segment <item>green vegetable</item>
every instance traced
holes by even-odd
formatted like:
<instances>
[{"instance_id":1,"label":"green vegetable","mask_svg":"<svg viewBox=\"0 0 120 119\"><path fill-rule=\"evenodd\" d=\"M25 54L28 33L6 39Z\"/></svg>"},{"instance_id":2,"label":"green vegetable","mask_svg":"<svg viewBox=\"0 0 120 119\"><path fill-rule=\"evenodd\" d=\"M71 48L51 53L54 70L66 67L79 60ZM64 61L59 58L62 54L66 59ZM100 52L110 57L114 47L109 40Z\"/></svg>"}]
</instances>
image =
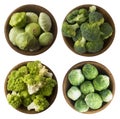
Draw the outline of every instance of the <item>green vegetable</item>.
<instances>
[{"instance_id":1,"label":"green vegetable","mask_svg":"<svg viewBox=\"0 0 120 119\"><path fill-rule=\"evenodd\" d=\"M82 35L87 41L94 41L100 39L100 36L101 34L99 26L96 24L91 24L86 22L84 23L80 26L80 27Z\"/></svg>"},{"instance_id":2,"label":"green vegetable","mask_svg":"<svg viewBox=\"0 0 120 119\"><path fill-rule=\"evenodd\" d=\"M100 49L101 51L104 45L104 41L101 39L93 41L88 41L86 44L86 50L91 53L95 53L100 51Z\"/></svg>"},{"instance_id":3,"label":"green vegetable","mask_svg":"<svg viewBox=\"0 0 120 119\"><path fill-rule=\"evenodd\" d=\"M80 112L87 112L89 109L89 107L84 100L84 99L81 98L77 100L74 105L75 109Z\"/></svg>"},{"instance_id":4,"label":"green vegetable","mask_svg":"<svg viewBox=\"0 0 120 119\"><path fill-rule=\"evenodd\" d=\"M82 54L86 52L86 46L85 48L86 41L83 36L81 39L75 41L74 45L74 49L77 53Z\"/></svg>"},{"instance_id":5,"label":"green vegetable","mask_svg":"<svg viewBox=\"0 0 120 119\"><path fill-rule=\"evenodd\" d=\"M89 15L89 23L100 25L104 23L104 19L103 15L99 12L97 11L93 11L95 12L90 12Z\"/></svg>"},{"instance_id":6,"label":"green vegetable","mask_svg":"<svg viewBox=\"0 0 120 119\"><path fill-rule=\"evenodd\" d=\"M49 105L49 103L46 99L46 98L41 95L37 95L31 104L27 106L27 109L30 110L34 109L37 113L38 112L45 110Z\"/></svg>"},{"instance_id":7,"label":"green vegetable","mask_svg":"<svg viewBox=\"0 0 120 119\"><path fill-rule=\"evenodd\" d=\"M102 105L102 100L99 94L95 93L90 93L85 97L85 101L88 106L92 109L99 109Z\"/></svg>"},{"instance_id":8,"label":"green vegetable","mask_svg":"<svg viewBox=\"0 0 120 119\"><path fill-rule=\"evenodd\" d=\"M36 23L28 23L30 24L26 25L25 30L25 32L27 32L34 35L36 37L40 35L41 31L41 30L40 26Z\"/></svg>"},{"instance_id":9,"label":"green vegetable","mask_svg":"<svg viewBox=\"0 0 120 119\"><path fill-rule=\"evenodd\" d=\"M76 31L79 27L78 23L72 24L73 25L66 23L68 22L63 22L62 27L62 32L64 36L68 37L72 38L70 37L75 37L76 35Z\"/></svg>"},{"instance_id":10,"label":"green vegetable","mask_svg":"<svg viewBox=\"0 0 120 119\"><path fill-rule=\"evenodd\" d=\"M100 91L101 91L108 88L109 84L110 84L110 80L108 76L106 75L101 75L103 74L99 75L93 80L93 83L95 90Z\"/></svg>"},{"instance_id":11,"label":"green vegetable","mask_svg":"<svg viewBox=\"0 0 120 119\"><path fill-rule=\"evenodd\" d=\"M13 13L10 19L9 24L13 27L18 27L23 28L26 24L26 13L24 12L16 12L18 13Z\"/></svg>"},{"instance_id":12,"label":"green vegetable","mask_svg":"<svg viewBox=\"0 0 120 119\"><path fill-rule=\"evenodd\" d=\"M39 16L39 18L38 22L43 31L47 32L51 30L52 24L52 23L51 19L49 15L43 12L41 12Z\"/></svg>"},{"instance_id":13,"label":"green vegetable","mask_svg":"<svg viewBox=\"0 0 120 119\"><path fill-rule=\"evenodd\" d=\"M15 93L9 94L8 92L7 97L8 103L12 106L17 109L22 103L22 101L19 95Z\"/></svg>"},{"instance_id":14,"label":"green vegetable","mask_svg":"<svg viewBox=\"0 0 120 119\"><path fill-rule=\"evenodd\" d=\"M89 7L89 12L93 12L96 11L97 8L95 8L97 7L93 5Z\"/></svg>"},{"instance_id":15,"label":"green vegetable","mask_svg":"<svg viewBox=\"0 0 120 119\"><path fill-rule=\"evenodd\" d=\"M52 78L54 77L53 76L52 72L48 72L50 71L43 65L42 65L40 61L31 61L15 70L11 71L12 72L8 75L7 90L8 91L9 91L7 95L7 99L10 105L11 105L15 108L19 108L22 106L23 109L23 106L29 110L34 109L38 112L43 110L47 108L49 105L49 103L47 99L52 95L54 88L57 84L56 80Z\"/></svg>"},{"instance_id":16,"label":"green vegetable","mask_svg":"<svg viewBox=\"0 0 120 119\"><path fill-rule=\"evenodd\" d=\"M53 34L49 32L46 32L42 33L39 37L39 42L41 46L46 46L50 45L53 41Z\"/></svg>"},{"instance_id":17,"label":"green vegetable","mask_svg":"<svg viewBox=\"0 0 120 119\"><path fill-rule=\"evenodd\" d=\"M85 9L83 8L79 10L74 10L70 13L68 14L66 18L67 22L71 24L72 22L72 24L75 23L79 23L80 24L86 20L87 20L88 16L88 11Z\"/></svg>"},{"instance_id":18,"label":"green vegetable","mask_svg":"<svg viewBox=\"0 0 120 119\"><path fill-rule=\"evenodd\" d=\"M32 12L26 12L27 19L27 23L38 23L38 15L36 13Z\"/></svg>"},{"instance_id":19,"label":"green vegetable","mask_svg":"<svg viewBox=\"0 0 120 119\"><path fill-rule=\"evenodd\" d=\"M92 82L90 81L84 81L80 86L80 91L84 94L86 95L87 94L94 92L94 88Z\"/></svg>"},{"instance_id":20,"label":"green vegetable","mask_svg":"<svg viewBox=\"0 0 120 119\"><path fill-rule=\"evenodd\" d=\"M104 102L108 102L111 101L113 96L111 90L107 89L103 90L100 92L100 95L102 99Z\"/></svg>"},{"instance_id":21,"label":"green vegetable","mask_svg":"<svg viewBox=\"0 0 120 119\"><path fill-rule=\"evenodd\" d=\"M113 33L113 29L111 25L108 23L106 22L101 25L100 30L101 30L103 39L108 39Z\"/></svg>"},{"instance_id":22,"label":"green vegetable","mask_svg":"<svg viewBox=\"0 0 120 119\"><path fill-rule=\"evenodd\" d=\"M98 73L98 71L96 67L93 65L88 63L86 64L82 67L82 72L86 79L91 80L92 80L97 77Z\"/></svg>"},{"instance_id":23,"label":"green vegetable","mask_svg":"<svg viewBox=\"0 0 120 119\"><path fill-rule=\"evenodd\" d=\"M84 77L81 71L81 69L74 69L70 71L68 75L68 79L70 83L71 84L76 86L81 84L84 80Z\"/></svg>"},{"instance_id":24,"label":"green vegetable","mask_svg":"<svg viewBox=\"0 0 120 119\"><path fill-rule=\"evenodd\" d=\"M81 95L81 93L78 87L74 86L72 86L69 90L68 88L67 95L70 99L74 101L78 99Z\"/></svg>"},{"instance_id":25,"label":"green vegetable","mask_svg":"<svg viewBox=\"0 0 120 119\"><path fill-rule=\"evenodd\" d=\"M20 33L23 33L24 31L25 30L17 27L14 27L10 29L9 36L10 42L14 45L16 45L15 38L16 40L16 36Z\"/></svg>"}]
</instances>

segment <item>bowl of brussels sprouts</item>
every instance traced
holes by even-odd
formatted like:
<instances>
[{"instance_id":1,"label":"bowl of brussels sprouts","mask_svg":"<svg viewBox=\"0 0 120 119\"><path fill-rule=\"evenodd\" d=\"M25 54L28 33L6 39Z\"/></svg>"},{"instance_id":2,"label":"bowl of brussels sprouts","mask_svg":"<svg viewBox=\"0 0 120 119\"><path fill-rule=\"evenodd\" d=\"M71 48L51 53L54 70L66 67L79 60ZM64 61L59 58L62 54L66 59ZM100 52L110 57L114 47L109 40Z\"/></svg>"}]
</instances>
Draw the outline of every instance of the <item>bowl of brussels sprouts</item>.
<instances>
[{"instance_id":1,"label":"bowl of brussels sprouts","mask_svg":"<svg viewBox=\"0 0 120 119\"><path fill-rule=\"evenodd\" d=\"M4 29L6 39L8 43L11 47L13 49L19 53L26 55L37 55L42 53L49 49L51 47L55 40L57 35L57 26L56 21L53 15L45 8L44 7L32 4L27 4L29 5L24 5L17 8L9 15L6 21Z\"/></svg>"},{"instance_id":2,"label":"bowl of brussels sprouts","mask_svg":"<svg viewBox=\"0 0 120 119\"><path fill-rule=\"evenodd\" d=\"M71 10L66 16L63 22L62 27L62 32L63 38L66 44L70 50L79 55L86 56L94 56L98 55L102 53L108 49L112 43L114 39L115 33L115 26L112 18L108 12L106 10L99 6L90 4L86 4L77 7Z\"/></svg>"},{"instance_id":3,"label":"bowl of brussels sprouts","mask_svg":"<svg viewBox=\"0 0 120 119\"><path fill-rule=\"evenodd\" d=\"M64 78L63 85L63 91L64 97L67 103L75 110L82 113L89 114L97 113L97 112L101 111L107 107L111 102L114 96L115 90L115 83L114 78L112 74L109 69L102 64L94 61L84 61L79 63L78 63L71 67L66 74Z\"/></svg>"},{"instance_id":4,"label":"bowl of brussels sprouts","mask_svg":"<svg viewBox=\"0 0 120 119\"><path fill-rule=\"evenodd\" d=\"M29 114L34 114L42 112L49 108L53 103L57 95L58 85L56 77L52 70L47 66L43 64L38 60L34 61L30 61L22 62L12 68L6 77L5 83L4 85L5 95L9 105L13 107L15 109L21 112Z\"/></svg>"}]
</instances>

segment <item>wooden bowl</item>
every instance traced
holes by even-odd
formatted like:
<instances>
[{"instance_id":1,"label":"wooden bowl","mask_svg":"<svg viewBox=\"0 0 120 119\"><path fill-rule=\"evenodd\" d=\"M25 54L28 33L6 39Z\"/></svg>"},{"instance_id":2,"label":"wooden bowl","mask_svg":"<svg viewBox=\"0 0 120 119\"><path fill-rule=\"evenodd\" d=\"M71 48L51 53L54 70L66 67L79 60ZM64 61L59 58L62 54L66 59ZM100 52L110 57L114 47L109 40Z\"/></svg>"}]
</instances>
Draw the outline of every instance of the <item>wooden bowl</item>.
<instances>
[{"instance_id":1,"label":"wooden bowl","mask_svg":"<svg viewBox=\"0 0 120 119\"><path fill-rule=\"evenodd\" d=\"M8 93L10 93L12 92L7 90L8 76L11 72L11 71L16 70L22 66L26 66L27 63L31 61L25 61L27 62L23 62L13 67L9 72L5 80L4 87L5 95L7 96ZM47 110L53 103L57 95L58 87L58 83L53 89L52 95L51 95L45 98L48 100L48 101L50 105L49 106L48 108L47 106ZM29 110L31 111L27 110L28 109L23 106L22 106L17 109L17 110L21 112L29 114L33 114L40 113L46 110L46 109L40 112L36 112L35 110ZM51 69L47 66L43 64L41 65L45 66L48 70L48 71L52 73L53 75L53 79L57 81L57 79L55 75Z\"/></svg>"},{"instance_id":2,"label":"wooden bowl","mask_svg":"<svg viewBox=\"0 0 120 119\"><path fill-rule=\"evenodd\" d=\"M97 62L93 61L84 61L79 63L78 63L71 67L66 74L64 78L63 85L63 91L64 97L66 101L70 106L71 107L75 110L74 105L74 100L73 102L70 98L69 99L67 95L67 91L71 86L70 82L69 84L68 76L69 72L74 69L82 68L84 64L85 65L87 63L94 65L98 70L99 74L104 74L108 76L109 76L110 80L110 86L108 87L111 91L113 95L114 98L115 90L115 85L114 78L112 74L109 70L108 68L101 64ZM103 104L101 108L95 110L91 109L90 109L86 112L82 112L86 114L91 114L99 112L106 108L111 102L112 100L110 102L104 103Z\"/></svg>"},{"instance_id":3,"label":"wooden bowl","mask_svg":"<svg viewBox=\"0 0 120 119\"><path fill-rule=\"evenodd\" d=\"M95 5L94 6L96 6L98 12L102 13L105 20L105 22L107 22L111 25L113 29L113 33L112 36L105 40L103 48L98 52L94 53L90 53L88 52L81 54L80 54L75 51L73 45L74 47L74 43L72 39L64 36L63 37L65 43L70 50L79 55L86 56L95 56L100 54L104 52L109 48L112 43L114 39L115 33L115 26L112 18L108 12L106 10L99 6ZM86 5L82 5L78 6L70 11L66 16L70 13L73 11L73 10L82 8L89 9L90 6L93 6L92 4L84 4ZM66 17L65 18L63 22L66 21Z\"/></svg>"},{"instance_id":4,"label":"wooden bowl","mask_svg":"<svg viewBox=\"0 0 120 119\"><path fill-rule=\"evenodd\" d=\"M49 49L51 47L55 40L57 35L57 26L56 21L54 17L47 9L37 5L31 4L27 4L29 5L24 5L17 8L9 15L6 21L4 29L6 39L11 48L15 50L16 52L26 55L37 55L42 53ZM12 28L9 24L10 19L13 13L17 13L15 12L33 12L37 14L38 15L41 13L39 12L44 12L48 14L50 16L52 23L52 27L50 32L54 33L53 34L53 43L52 41L51 45L43 47L42 46L39 50L35 51L27 51L21 50L17 47L12 44L9 39L9 32L11 28Z\"/></svg>"}]
</instances>

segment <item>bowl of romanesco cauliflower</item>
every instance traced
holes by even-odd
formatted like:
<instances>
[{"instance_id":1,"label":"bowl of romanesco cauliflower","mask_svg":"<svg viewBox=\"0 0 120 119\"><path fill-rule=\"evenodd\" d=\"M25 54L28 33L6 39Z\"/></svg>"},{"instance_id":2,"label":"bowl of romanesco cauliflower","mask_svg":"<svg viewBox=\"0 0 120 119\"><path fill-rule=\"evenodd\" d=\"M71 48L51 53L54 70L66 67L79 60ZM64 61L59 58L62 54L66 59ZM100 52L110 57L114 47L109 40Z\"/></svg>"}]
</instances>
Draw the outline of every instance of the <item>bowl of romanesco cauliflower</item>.
<instances>
[{"instance_id":1,"label":"bowl of romanesco cauliflower","mask_svg":"<svg viewBox=\"0 0 120 119\"><path fill-rule=\"evenodd\" d=\"M57 80L54 74L50 68L43 64L39 61L26 61L28 62L23 62L19 64L12 68L10 72L8 74L5 81L5 93L8 104L12 106L15 110L16 109L21 112L31 114L39 113L44 111L50 107L54 101L56 97L57 93L58 86L57 85Z\"/></svg>"},{"instance_id":2,"label":"bowl of romanesco cauliflower","mask_svg":"<svg viewBox=\"0 0 120 119\"><path fill-rule=\"evenodd\" d=\"M96 5L88 4L84 4L86 5L81 5L71 10L66 16L63 22L62 27L62 32L63 38L66 44L70 50L79 55L86 56L94 56L98 55L102 53L108 49L112 43L114 39L115 33L115 26L112 18L108 12L103 8Z\"/></svg>"}]
</instances>

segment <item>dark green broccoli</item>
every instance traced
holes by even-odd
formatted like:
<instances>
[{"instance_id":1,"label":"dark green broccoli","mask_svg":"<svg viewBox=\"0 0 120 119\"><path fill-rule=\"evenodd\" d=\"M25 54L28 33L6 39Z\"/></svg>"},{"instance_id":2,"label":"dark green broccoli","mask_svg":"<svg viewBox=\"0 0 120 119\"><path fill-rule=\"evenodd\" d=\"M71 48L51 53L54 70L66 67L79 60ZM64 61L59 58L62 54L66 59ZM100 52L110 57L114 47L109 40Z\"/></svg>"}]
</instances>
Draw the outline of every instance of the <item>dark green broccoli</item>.
<instances>
[{"instance_id":1,"label":"dark green broccoli","mask_svg":"<svg viewBox=\"0 0 120 119\"><path fill-rule=\"evenodd\" d=\"M107 39L108 38L112 35L113 31L113 29L111 25L107 22L103 23L100 27L100 31L101 29L103 39Z\"/></svg>"},{"instance_id":2,"label":"dark green broccoli","mask_svg":"<svg viewBox=\"0 0 120 119\"><path fill-rule=\"evenodd\" d=\"M101 39L93 41L88 41L86 44L86 48L87 52L94 53L98 52L99 51L103 48L104 44L104 41Z\"/></svg>"},{"instance_id":3,"label":"dark green broccoli","mask_svg":"<svg viewBox=\"0 0 120 119\"><path fill-rule=\"evenodd\" d=\"M82 54L86 52L86 46L85 48L86 41L83 36L82 38L76 41L75 41L74 45L74 49L77 53Z\"/></svg>"},{"instance_id":4,"label":"dark green broccoli","mask_svg":"<svg viewBox=\"0 0 120 119\"><path fill-rule=\"evenodd\" d=\"M63 36L69 37L72 38L70 37L75 37L76 35L76 31L79 27L79 25L77 23L73 24L72 25L67 23L68 22L63 22L62 29Z\"/></svg>"},{"instance_id":5,"label":"dark green broccoli","mask_svg":"<svg viewBox=\"0 0 120 119\"><path fill-rule=\"evenodd\" d=\"M76 36L72 37L72 38L74 42L80 39L82 39L82 37L81 30L79 28L76 32Z\"/></svg>"},{"instance_id":6,"label":"dark green broccoli","mask_svg":"<svg viewBox=\"0 0 120 119\"><path fill-rule=\"evenodd\" d=\"M18 108L19 108L22 103L22 101L19 95L15 93L9 94L8 92L7 97L8 103L12 106L17 109Z\"/></svg>"},{"instance_id":7,"label":"dark green broccoli","mask_svg":"<svg viewBox=\"0 0 120 119\"><path fill-rule=\"evenodd\" d=\"M66 18L67 22L71 24L76 23L80 24L85 21L86 21L86 20L88 17L88 13L87 9L81 8L83 9L75 10L74 10L68 14Z\"/></svg>"},{"instance_id":8,"label":"dark green broccoli","mask_svg":"<svg viewBox=\"0 0 120 119\"><path fill-rule=\"evenodd\" d=\"M91 23L94 24L92 23L99 25L103 24L104 23L104 19L103 15L99 12L97 11L93 11L95 12L90 12L89 15L89 23Z\"/></svg>"},{"instance_id":9,"label":"dark green broccoli","mask_svg":"<svg viewBox=\"0 0 120 119\"><path fill-rule=\"evenodd\" d=\"M80 27L82 35L87 41L94 41L100 39L101 32L99 26L96 24L91 24L86 22L84 23L80 26Z\"/></svg>"}]
</instances>

